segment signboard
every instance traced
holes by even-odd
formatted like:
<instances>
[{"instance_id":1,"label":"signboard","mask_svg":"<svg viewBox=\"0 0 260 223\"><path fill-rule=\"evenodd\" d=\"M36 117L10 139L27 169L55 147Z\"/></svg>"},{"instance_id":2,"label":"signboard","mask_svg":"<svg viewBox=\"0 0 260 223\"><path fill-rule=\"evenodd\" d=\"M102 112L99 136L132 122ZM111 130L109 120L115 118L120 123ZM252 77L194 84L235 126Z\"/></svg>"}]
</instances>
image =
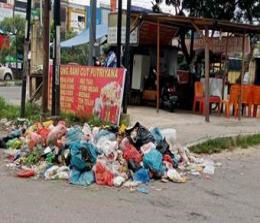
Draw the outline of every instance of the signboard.
<instances>
[{"instance_id":1,"label":"signboard","mask_svg":"<svg viewBox=\"0 0 260 223\"><path fill-rule=\"evenodd\" d=\"M117 14L111 13L108 17L108 41L107 39L108 44L114 45L117 44ZM137 45L138 43L138 28L139 26L135 27L131 27L130 40L130 44ZM125 44L126 31L126 12L122 13L122 19L121 38L121 43L124 44Z\"/></svg>"},{"instance_id":2,"label":"signboard","mask_svg":"<svg viewBox=\"0 0 260 223\"><path fill-rule=\"evenodd\" d=\"M24 17L26 16L27 1L21 0L15 0L15 12L16 16L18 14Z\"/></svg>"},{"instance_id":3,"label":"signboard","mask_svg":"<svg viewBox=\"0 0 260 223\"><path fill-rule=\"evenodd\" d=\"M95 115L103 121L107 121L113 124L119 124L119 121L124 89L125 73L125 69L121 68L113 68L93 67L74 65L61 65L60 70L60 99L61 111L75 114L84 117L91 117ZM52 67L50 68L49 89L49 107L51 107L51 102L52 92L51 87Z\"/></svg>"},{"instance_id":4,"label":"signboard","mask_svg":"<svg viewBox=\"0 0 260 223\"><path fill-rule=\"evenodd\" d=\"M228 37L228 43L228 44L226 44L227 39L227 37L221 37L223 38L216 37L212 37L210 38L209 39L209 49L214 53L225 53L226 51L226 45L229 45L228 46L227 49L228 55L231 56L233 55L242 53L242 46L243 38L241 37ZM205 47L204 39L200 38L196 39L194 39L194 50L200 49L204 49ZM248 36L245 40L245 54L249 54L250 52L250 39ZM186 43L189 50L190 41L191 40L187 39L186 42Z\"/></svg>"}]
</instances>

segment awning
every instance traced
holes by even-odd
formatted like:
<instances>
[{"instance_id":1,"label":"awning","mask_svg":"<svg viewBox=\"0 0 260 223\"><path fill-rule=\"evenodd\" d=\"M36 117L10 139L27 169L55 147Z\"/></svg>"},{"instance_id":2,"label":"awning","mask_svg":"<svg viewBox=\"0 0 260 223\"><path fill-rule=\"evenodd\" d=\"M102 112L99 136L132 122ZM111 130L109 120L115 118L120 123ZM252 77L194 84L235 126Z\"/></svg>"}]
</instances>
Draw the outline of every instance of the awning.
<instances>
[{"instance_id":1,"label":"awning","mask_svg":"<svg viewBox=\"0 0 260 223\"><path fill-rule=\"evenodd\" d=\"M89 42L89 28L88 28L82 32L78 35L72 38L65 41L61 42L61 48L69 48L85 44ZM103 25L97 25L96 28L96 38L97 40L107 35L108 33L108 29L107 25Z\"/></svg>"}]
</instances>

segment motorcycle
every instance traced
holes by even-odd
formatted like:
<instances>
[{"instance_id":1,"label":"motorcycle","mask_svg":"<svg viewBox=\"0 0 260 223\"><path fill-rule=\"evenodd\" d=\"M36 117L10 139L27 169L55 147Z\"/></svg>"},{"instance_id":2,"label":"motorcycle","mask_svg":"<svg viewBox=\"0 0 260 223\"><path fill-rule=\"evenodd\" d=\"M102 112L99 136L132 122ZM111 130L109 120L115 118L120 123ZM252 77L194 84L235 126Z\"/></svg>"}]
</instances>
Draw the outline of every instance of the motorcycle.
<instances>
[{"instance_id":1,"label":"motorcycle","mask_svg":"<svg viewBox=\"0 0 260 223\"><path fill-rule=\"evenodd\" d=\"M178 96L176 94L176 90L175 86L171 86L168 84L162 88L161 96L160 101L160 107L163 109L168 109L171 111L169 112L174 112L174 109L177 107L178 103Z\"/></svg>"}]
</instances>

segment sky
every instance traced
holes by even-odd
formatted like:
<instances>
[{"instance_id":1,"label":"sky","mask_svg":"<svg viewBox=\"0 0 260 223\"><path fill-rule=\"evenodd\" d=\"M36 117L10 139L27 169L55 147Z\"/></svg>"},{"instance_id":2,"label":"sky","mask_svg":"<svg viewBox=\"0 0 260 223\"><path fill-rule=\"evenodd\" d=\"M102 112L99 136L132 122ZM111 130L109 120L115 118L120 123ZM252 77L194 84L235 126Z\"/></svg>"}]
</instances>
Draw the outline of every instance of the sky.
<instances>
[{"instance_id":1,"label":"sky","mask_svg":"<svg viewBox=\"0 0 260 223\"><path fill-rule=\"evenodd\" d=\"M133 5L137 6L151 9L152 5L152 0L132 0L132 5ZM160 6L163 11L163 12L167 12L169 13L173 11L173 7L168 7L163 2ZM69 1L78 4L85 5L89 5L90 0L71 0ZM100 3L98 2L106 4L110 4L110 0L97 0L98 4ZM127 0L122 0L123 6L123 8L127 8L126 7Z\"/></svg>"}]
</instances>

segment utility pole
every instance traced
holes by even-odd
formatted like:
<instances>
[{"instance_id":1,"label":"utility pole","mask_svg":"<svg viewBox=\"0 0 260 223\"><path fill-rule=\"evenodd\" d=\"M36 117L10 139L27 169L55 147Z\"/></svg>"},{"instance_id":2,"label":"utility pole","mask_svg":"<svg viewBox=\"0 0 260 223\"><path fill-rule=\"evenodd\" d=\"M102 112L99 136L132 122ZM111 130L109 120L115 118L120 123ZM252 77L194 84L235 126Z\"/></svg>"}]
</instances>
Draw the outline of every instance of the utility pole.
<instances>
[{"instance_id":1,"label":"utility pole","mask_svg":"<svg viewBox=\"0 0 260 223\"><path fill-rule=\"evenodd\" d=\"M92 0L90 1L90 5L91 19L89 25L89 51L88 64L89 66L93 66L94 64L93 58L95 55L95 45L94 45L96 41L96 16L97 0Z\"/></svg>"},{"instance_id":2,"label":"utility pole","mask_svg":"<svg viewBox=\"0 0 260 223\"><path fill-rule=\"evenodd\" d=\"M42 112L45 113L48 111L48 84L49 66L49 33L50 15L50 11L51 7L50 4L50 0L45 0L44 5L44 25L43 29L44 41L44 49L43 74L43 78L42 97Z\"/></svg>"},{"instance_id":3,"label":"utility pole","mask_svg":"<svg viewBox=\"0 0 260 223\"><path fill-rule=\"evenodd\" d=\"M123 106L123 113L126 114L127 112L128 94L129 90L130 72L130 40L131 16L131 0L127 0L127 9L126 24L126 28L125 47L125 59L124 63L127 70L126 72L125 83L124 91Z\"/></svg>"},{"instance_id":4,"label":"utility pole","mask_svg":"<svg viewBox=\"0 0 260 223\"><path fill-rule=\"evenodd\" d=\"M55 35L53 43L54 49L53 68L52 87L52 115L57 116L59 115L60 111L60 0L55 0L54 3L54 19Z\"/></svg>"},{"instance_id":5,"label":"utility pole","mask_svg":"<svg viewBox=\"0 0 260 223\"><path fill-rule=\"evenodd\" d=\"M118 12L117 17L118 15L117 22L117 53L116 51L117 59L117 67L121 67L121 34L122 18L122 0L118 0Z\"/></svg>"},{"instance_id":6,"label":"utility pole","mask_svg":"<svg viewBox=\"0 0 260 223\"><path fill-rule=\"evenodd\" d=\"M29 49L30 35L31 17L31 5L32 1L30 0L28 0L27 3L26 15L25 34L24 47L23 66L22 84L21 99L21 107L20 116L23 117L25 116L25 112L26 94L26 81L29 70L28 61L28 55Z\"/></svg>"}]
</instances>

